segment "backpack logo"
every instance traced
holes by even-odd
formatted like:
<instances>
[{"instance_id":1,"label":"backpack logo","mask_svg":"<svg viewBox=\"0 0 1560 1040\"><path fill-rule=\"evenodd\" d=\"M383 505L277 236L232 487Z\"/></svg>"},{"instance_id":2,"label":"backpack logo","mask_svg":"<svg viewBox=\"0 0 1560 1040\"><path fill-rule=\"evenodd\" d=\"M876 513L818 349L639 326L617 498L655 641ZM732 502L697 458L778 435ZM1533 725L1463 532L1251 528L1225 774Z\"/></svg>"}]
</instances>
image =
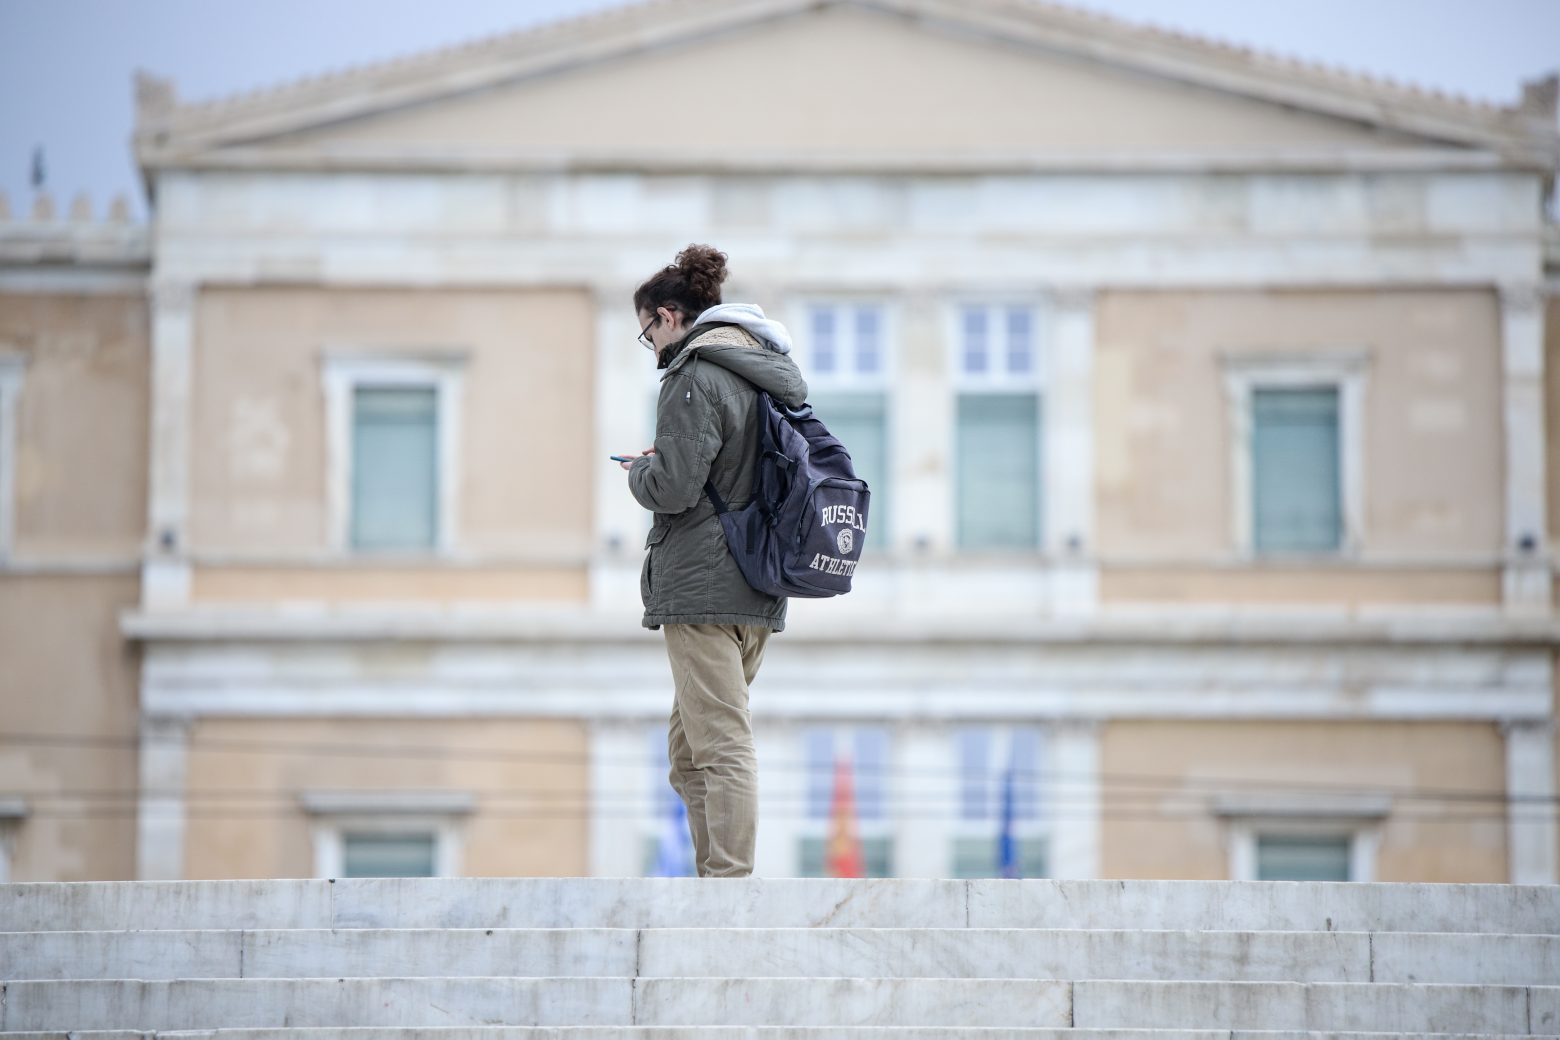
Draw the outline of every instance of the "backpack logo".
<instances>
[{"instance_id":1,"label":"backpack logo","mask_svg":"<svg viewBox=\"0 0 1560 1040\"><path fill-rule=\"evenodd\" d=\"M847 556L851 553L854 541L854 537L852 529L847 527L841 530L837 537L837 545L840 556Z\"/></svg>"}]
</instances>

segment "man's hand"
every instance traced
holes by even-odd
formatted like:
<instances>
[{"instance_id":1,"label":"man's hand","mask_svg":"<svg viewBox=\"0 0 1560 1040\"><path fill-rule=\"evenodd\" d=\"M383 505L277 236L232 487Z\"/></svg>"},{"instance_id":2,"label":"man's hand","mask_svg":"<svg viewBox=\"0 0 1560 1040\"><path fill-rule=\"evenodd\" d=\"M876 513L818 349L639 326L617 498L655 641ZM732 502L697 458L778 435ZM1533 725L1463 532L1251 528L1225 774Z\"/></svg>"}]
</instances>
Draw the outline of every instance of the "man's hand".
<instances>
[{"instance_id":1,"label":"man's hand","mask_svg":"<svg viewBox=\"0 0 1560 1040\"><path fill-rule=\"evenodd\" d=\"M655 449L653 446L637 454L634 458L624 462L619 463L620 467L626 471L630 469L635 458L651 455L655 453Z\"/></svg>"}]
</instances>

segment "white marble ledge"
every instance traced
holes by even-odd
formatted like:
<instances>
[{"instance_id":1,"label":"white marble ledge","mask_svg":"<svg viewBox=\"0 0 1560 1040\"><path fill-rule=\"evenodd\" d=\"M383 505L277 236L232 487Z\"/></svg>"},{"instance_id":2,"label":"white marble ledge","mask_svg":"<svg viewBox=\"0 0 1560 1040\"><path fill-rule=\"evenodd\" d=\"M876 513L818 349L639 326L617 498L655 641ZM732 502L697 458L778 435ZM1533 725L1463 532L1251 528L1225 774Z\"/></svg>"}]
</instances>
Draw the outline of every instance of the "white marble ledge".
<instances>
[{"instance_id":1,"label":"white marble ledge","mask_svg":"<svg viewBox=\"0 0 1560 1040\"><path fill-rule=\"evenodd\" d=\"M1560 615L1504 616L1497 612L1356 613L1343 610L1284 610L1232 605L1221 609L1105 610L1089 617L1061 617L1019 613L889 614L859 612L828 601L793 603L784 636L791 642L908 644L1015 643L1154 645L1242 644L1339 645L1476 645L1538 648L1560 646ZM661 640L661 633L642 628L640 611L526 606L419 606L408 604L343 608L327 606L203 607L127 611L119 618L123 635L133 641L312 641L409 640L638 644Z\"/></svg>"}]
</instances>

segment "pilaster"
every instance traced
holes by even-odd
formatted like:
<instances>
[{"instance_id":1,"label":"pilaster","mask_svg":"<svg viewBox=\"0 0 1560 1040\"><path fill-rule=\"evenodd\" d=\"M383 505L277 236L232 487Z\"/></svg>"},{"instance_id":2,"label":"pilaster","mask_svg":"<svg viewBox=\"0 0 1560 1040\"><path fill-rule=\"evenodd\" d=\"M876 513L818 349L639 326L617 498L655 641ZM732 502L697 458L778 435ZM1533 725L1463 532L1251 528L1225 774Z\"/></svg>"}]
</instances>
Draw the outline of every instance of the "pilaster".
<instances>
[{"instance_id":1,"label":"pilaster","mask_svg":"<svg viewBox=\"0 0 1560 1040\"><path fill-rule=\"evenodd\" d=\"M175 716L142 717L140 729L139 766L139 796L137 827L136 876L138 880L184 880L185 874L186 792L189 718Z\"/></svg>"},{"instance_id":2,"label":"pilaster","mask_svg":"<svg viewBox=\"0 0 1560 1040\"><path fill-rule=\"evenodd\" d=\"M1506 612L1516 614L1546 614L1551 608L1551 587L1546 539L1546 499L1543 332L1542 294L1537 284L1515 283L1500 286L1503 390L1503 434L1505 469L1505 502L1503 600Z\"/></svg>"}]
</instances>

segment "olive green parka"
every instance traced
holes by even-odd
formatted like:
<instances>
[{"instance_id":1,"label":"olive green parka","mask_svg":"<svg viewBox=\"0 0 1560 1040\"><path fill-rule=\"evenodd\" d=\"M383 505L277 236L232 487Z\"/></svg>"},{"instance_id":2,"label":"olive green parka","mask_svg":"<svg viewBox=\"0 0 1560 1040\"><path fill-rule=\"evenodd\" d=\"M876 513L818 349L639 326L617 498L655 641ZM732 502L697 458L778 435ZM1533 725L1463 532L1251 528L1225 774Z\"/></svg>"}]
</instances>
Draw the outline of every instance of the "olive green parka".
<instances>
[{"instance_id":1,"label":"olive green parka","mask_svg":"<svg viewBox=\"0 0 1560 1040\"><path fill-rule=\"evenodd\" d=\"M779 631L784 629L787 600L757 591L747 583L727 547L722 526L703 485L709 480L733 511L748 503L756 475L759 436L758 389L766 390L776 401L794 408L804 404L808 388L791 356L771 349L745 329L731 324L695 332L678 347L661 378L653 453L634 460L627 476L634 499L654 514L641 573L644 627L657 630L662 624L707 623L759 625Z\"/></svg>"}]
</instances>

